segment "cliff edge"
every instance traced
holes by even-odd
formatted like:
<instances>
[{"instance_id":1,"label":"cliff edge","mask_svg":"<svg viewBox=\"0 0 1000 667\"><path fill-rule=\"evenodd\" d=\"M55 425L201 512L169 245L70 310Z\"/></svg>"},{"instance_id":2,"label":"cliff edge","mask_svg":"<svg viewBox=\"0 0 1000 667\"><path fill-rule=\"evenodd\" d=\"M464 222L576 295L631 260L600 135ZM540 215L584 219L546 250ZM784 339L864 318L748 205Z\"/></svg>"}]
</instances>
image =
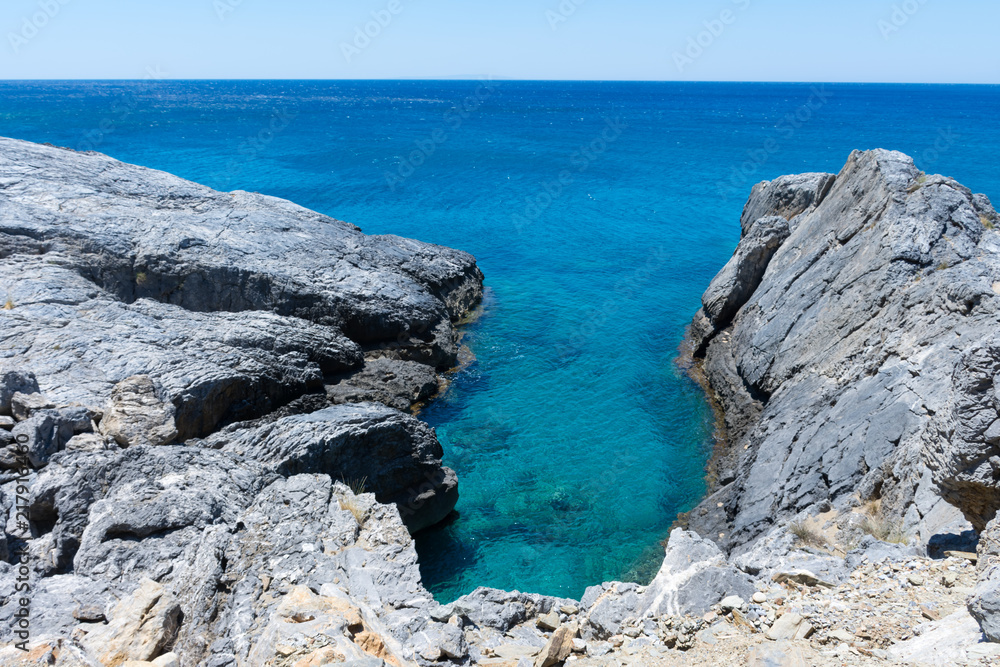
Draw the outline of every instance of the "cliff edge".
<instances>
[{"instance_id":1,"label":"cliff edge","mask_svg":"<svg viewBox=\"0 0 1000 667\"><path fill-rule=\"evenodd\" d=\"M726 443L717 462L719 488L688 516L690 528L712 538L738 559L773 529L821 512L835 511L845 529L880 527L878 538L919 545L937 556L945 549L968 549L1000 507L1000 219L985 195L975 194L950 178L923 174L903 153L876 150L853 153L840 173L789 176L756 185L742 215L742 239L732 259L711 283L691 329L696 356L702 359L705 380L725 411ZM971 608L980 619L989 613L981 602ZM998 610L996 593L985 606Z\"/></svg>"}]
</instances>

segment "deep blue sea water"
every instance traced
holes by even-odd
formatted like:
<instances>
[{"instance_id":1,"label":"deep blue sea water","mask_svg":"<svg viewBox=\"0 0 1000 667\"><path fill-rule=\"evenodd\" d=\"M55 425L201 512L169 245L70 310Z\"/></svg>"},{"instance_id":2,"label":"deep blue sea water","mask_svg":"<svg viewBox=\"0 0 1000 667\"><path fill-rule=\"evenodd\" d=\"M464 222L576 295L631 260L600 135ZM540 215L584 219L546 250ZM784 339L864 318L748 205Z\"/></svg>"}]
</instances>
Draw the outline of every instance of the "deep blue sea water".
<instances>
[{"instance_id":1,"label":"deep blue sea water","mask_svg":"<svg viewBox=\"0 0 1000 667\"><path fill-rule=\"evenodd\" d=\"M370 233L394 233L469 250L478 257L489 287L483 314L466 332L475 361L454 376L447 392L420 415L434 426L462 485L458 519L417 539L425 583L444 602L481 585L576 597L588 586L606 580L649 576L662 556L659 547L677 513L693 506L704 492L702 474L711 443L712 417L700 392L672 363L685 329L709 280L728 259L739 238L739 214L752 183L786 173L839 170L854 148L888 147L911 153L926 172L947 174L1000 200L1000 87L768 84L437 82L0 82L0 135L101 152L227 190L244 189L282 197L357 224Z\"/></svg>"}]
</instances>

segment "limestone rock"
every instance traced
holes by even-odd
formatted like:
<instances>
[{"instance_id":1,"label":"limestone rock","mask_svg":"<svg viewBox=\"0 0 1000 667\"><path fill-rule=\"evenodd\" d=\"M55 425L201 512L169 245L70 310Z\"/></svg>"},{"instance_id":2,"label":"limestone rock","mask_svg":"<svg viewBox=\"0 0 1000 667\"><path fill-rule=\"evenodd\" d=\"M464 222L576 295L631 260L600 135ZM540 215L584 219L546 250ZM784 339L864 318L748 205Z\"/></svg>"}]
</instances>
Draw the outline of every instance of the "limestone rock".
<instances>
[{"instance_id":1,"label":"limestone rock","mask_svg":"<svg viewBox=\"0 0 1000 667\"><path fill-rule=\"evenodd\" d=\"M52 455L62 450L75 435L90 432L92 423L90 413L85 408L64 408L59 410L48 409L36 411L29 417L18 423L12 430L11 435L20 440L26 450L30 465L37 468L47 464ZM14 442L0 449L0 468L14 468L18 461Z\"/></svg>"},{"instance_id":2,"label":"limestone rock","mask_svg":"<svg viewBox=\"0 0 1000 667\"><path fill-rule=\"evenodd\" d=\"M18 393L25 394L36 394L40 392L39 386L35 375L30 372L0 368L0 416L9 416L13 415L11 402L14 395Z\"/></svg>"},{"instance_id":3,"label":"limestone rock","mask_svg":"<svg viewBox=\"0 0 1000 667\"><path fill-rule=\"evenodd\" d=\"M129 377L119 383L112 389L111 398L100 425L102 434L112 438L123 447L138 445L156 446L171 443L178 435L175 423L176 409L168 399L163 388L147 375Z\"/></svg>"},{"instance_id":4,"label":"limestone rock","mask_svg":"<svg viewBox=\"0 0 1000 667\"><path fill-rule=\"evenodd\" d=\"M177 636L183 616L180 605L162 586L151 580L143 579L132 596L122 600L112 613L108 625L95 628L85 636L83 643L95 653L102 664L115 664L130 660L150 661L168 652Z\"/></svg>"},{"instance_id":5,"label":"limestone rock","mask_svg":"<svg viewBox=\"0 0 1000 667\"><path fill-rule=\"evenodd\" d=\"M809 175L775 180L755 188L743 214L744 245L704 299L725 315L725 304L739 305L731 319L699 313L692 328L708 381L726 410L729 434L726 482L688 516L691 530L718 537L723 547L738 556L779 523L807 509L831 504L843 510L855 493L864 500L879 499L886 518L925 543L936 535L972 529L965 521L943 521L950 501L980 527L996 507L991 489L992 424L998 417L989 389L995 376L993 347L1000 297L991 287L1000 273L1000 237L989 201L946 177L925 175L902 153L879 150L853 153L839 176ZM782 224L771 215L788 220L788 234L771 255L758 285L754 283L759 271L737 271L738 266L754 267L755 229ZM767 236L776 244L784 232Z\"/></svg>"},{"instance_id":6,"label":"limestone rock","mask_svg":"<svg viewBox=\"0 0 1000 667\"><path fill-rule=\"evenodd\" d=\"M551 638L535 659L533 667L552 667L561 663L567 659L573 651L574 646L573 641L579 629L575 623L570 623L555 630Z\"/></svg>"},{"instance_id":7,"label":"limestone rock","mask_svg":"<svg viewBox=\"0 0 1000 667\"><path fill-rule=\"evenodd\" d=\"M441 465L443 451L432 429L419 420L382 405L367 403L333 406L311 414L291 416L257 428L225 430L203 441L202 446L219 449L261 463L278 473L287 476L303 473L323 473L351 484L357 484L374 493L381 502L396 504L404 520L413 532L439 522L451 512L458 498L457 478L452 470Z\"/></svg>"},{"instance_id":8,"label":"limestone rock","mask_svg":"<svg viewBox=\"0 0 1000 667\"><path fill-rule=\"evenodd\" d=\"M741 216L741 226L745 236L758 220L772 216L778 216L786 220L790 220L820 205L829 192L836 178L833 174L821 173L782 176L769 182L765 181L754 186Z\"/></svg>"},{"instance_id":9,"label":"limestone rock","mask_svg":"<svg viewBox=\"0 0 1000 667\"><path fill-rule=\"evenodd\" d=\"M716 329L724 329L739 310L749 299L760 284L772 258L790 234L787 220L779 216L759 219L741 241L733 257L713 280L703 297L704 311Z\"/></svg>"},{"instance_id":10,"label":"limestone rock","mask_svg":"<svg viewBox=\"0 0 1000 667\"><path fill-rule=\"evenodd\" d=\"M765 633L767 638L776 641L790 640L796 638L800 628L804 621L803 617L797 613L793 612L788 612L779 617L768 631Z\"/></svg>"},{"instance_id":11,"label":"limestone rock","mask_svg":"<svg viewBox=\"0 0 1000 667\"><path fill-rule=\"evenodd\" d=\"M126 164L95 153L77 153L10 139L0 139L0 179L5 183L0 221L0 278L19 306L1 313L0 344L7 350L31 350L31 368L56 404L104 405L114 385L134 375L150 375L162 384L175 408L179 439L208 435L221 425L260 417L310 391L321 389L324 377L358 368L363 361L362 345L370 355L413 361L443 370L455 365L458 349L455 325L482 297L482 275L469 254L393 236L366 236L356 227L275 198L243 192L222 193L160 172ZM28 355L18 351L4 360L12 369L27 367ZM0 389L0 414L8 410L6 389Z\"/></svg>"},{"instance_id":12,"label":"limestone rock","mask_svg":"<svg viewBox=\"0 0 1000 667\"><path fill-rule=\"evenodd\" d=\"M1000 642L1000 516L990 522L981 537L979 546L977 567L979 574L979 580L968 601L968 610L979 625L985 637L992 642Z\"/></svg>"},{"instance_id":13,"label":"limestone rock","mask_svg":"<svg viewBox=\"0 0 1000 667\"><path fill-rule=\"evenodd\" d=\"M359 370L326 382L326 393L333 404L347 403L378 402L400 410L408 410L413 406L434 396L438 390L438 378L433 368L421 363L383 357L366 361L364 366Z\"/></svg>"},{"instance_id":14,"label":"limestone rock","mask_svg":"<svg viewBox=\"0 0 1000 667\"><path fill-rule=\"evenodd\" d=\"M38 393L25 394L17 392L10 398L11 409L14 419L18 421L24 421L38 411L51 409L57 406L42 394Z\"/></svg>"},{"instance_id":15,"label":"limestone rock","mask_svg":"<svg viewBox=\"0 0 1000 667\"><path fill-rule=\"evenodd\" d=\"M725 597L734 596L744 599L751 597L755 590L752 579L744 573L728 564L722 552L713 542L700 538L697 534L679 529L671 532L662 566L654 580L643 592L639 606L640 617L649 614L655 616L688 614L698 616L705 614L715 604Z\"/></svg>"},{"instance_id":16,"label":"limestone rock","mask_svg":"<svg viewBox=\"0 0 1000 667\"><path fill-rule=\"evenodd\" d=\"M548 613L574 601L518 592L509 592L481 587L446 606L449 614L456 614L471 621L477 625L493 628L501 632L505 632L531 618Z\"/></svg>"}]
</instances>

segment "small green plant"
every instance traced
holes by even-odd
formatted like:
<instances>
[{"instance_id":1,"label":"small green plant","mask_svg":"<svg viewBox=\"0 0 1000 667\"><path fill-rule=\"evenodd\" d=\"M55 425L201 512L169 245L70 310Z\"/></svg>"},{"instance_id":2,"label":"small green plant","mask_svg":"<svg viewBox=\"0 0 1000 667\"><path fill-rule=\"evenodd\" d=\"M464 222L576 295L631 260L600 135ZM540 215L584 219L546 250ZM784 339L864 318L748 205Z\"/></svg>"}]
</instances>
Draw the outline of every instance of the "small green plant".
<instances>
[{"instance_id":1,"label":"small green plant","mask_svg":"<svg viewBox=\"0 0 1000 667\"><path fill-rule=\"evenodd\" d=\"M807 546L824 547L828 546L827 540L821 533L810 526L805 521L795 522L789 525L789 531L796 539L800 543Z\"/></svg>"},{"instance_id":2,"label":"small green plant","mask_svg":"<svg viewBox=\"0 0 1000 667\"><path fill-rule=\"evenodd\" d=\"M15 305L13 300L9 292L4 305L3 310L9 311L14 309Z\"/></svg>"},{"instance_id":3,"label":"small green plant","mask_svg":"<svg viewBox=\"0 0 1000 667\"><path fill-rule=\"evenodd\" d=\"M985 215L980 215L980 219L985 228L989 230L995 230L995 225L991 219Z\"/></svg>"},{"instance_id":4,"label":"small green plant","mask_svg":"<svg viewBox=\"0 0 1000 667\"><path fill-rule=\"evenodd\" d=\"M354 495L358 496L366 493L367 477L357 479L353 478L345 479L344 482L351 490Z\"/></svg>"},{"instance_id":5,"label":"small green plant","mask_svg":"<svg viewBox=\"0 0 1000 667\"><path fill-rule=\"evenodd\" d=\"M911 194L915 192L921 188L926 184L927 180L927 176L921 172L920 176L909 186L907 192Z\"/></svg>"},{"instance_id":6,"label":"small green plant","mask_svg":"<svg viewBox=\"0 0 1000 667\"><path fill-rule=\"evenodd\" d=\"M897 544L905 544L909 542L909 536L898 521L889 520L882 511L880 500L873 500L864 506L864 517L859 527L864 532L881 541Z\"/></svg>"},{"instance_id":7,"label":"small green plant","mask_svg":"<svg viewBox=\"0 0 1000 667\"><path fill-rule=\"evenodd\" d=\"M946 261L942 261L936 268L937 271L943 271L949 268L950 268L950 266Z\"/></svg>"},{"instance_id":8,"label":"small green plant","mask_svg":"<svg viewBox=\"0 0 1000 667\"><path fill-rule=\"evenodd\" d=\"M145 285L148 281L148 276L146 272L139 271L136 275L136 283L139 287Z\"/></svg>"}]
</instances>

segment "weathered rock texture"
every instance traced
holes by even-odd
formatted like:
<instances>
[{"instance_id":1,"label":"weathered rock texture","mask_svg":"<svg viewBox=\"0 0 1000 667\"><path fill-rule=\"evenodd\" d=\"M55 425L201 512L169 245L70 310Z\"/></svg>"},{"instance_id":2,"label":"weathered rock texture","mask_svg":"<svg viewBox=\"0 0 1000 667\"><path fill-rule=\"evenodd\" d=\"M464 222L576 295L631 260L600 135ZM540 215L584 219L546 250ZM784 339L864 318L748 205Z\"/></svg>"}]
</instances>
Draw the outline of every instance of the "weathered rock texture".
<instances>
[{"instance_id":1,"label":"weathered rock texture","mask_svg":"<svg viewBox=\"0 0 1000 667\"><path fill-rule=\"evenodd\" d=\"M743 238L733 258L712 283L692 327L693 346L704 361L704 375L726 412L728 480L689 517L689 525L739 556L771 527L809 508L846 507L876 500L882 522L897 526L907 538L924 545L955 536L971 526L981 531L1000 508L1000 287L1000 219L988 200L946 177L923 175L904 154L878 150L853 153L840 174L787 177L756 186L743 213ZM984 600L982 609L1000 607Z\"/></svg>"},{"instance_id":2,"label":"weathered rock texture","mask_svg":"<svg viewBox=\"0 0 1000 667\"><path fill-rule=\"evenodd\" d=\"M402 238L365 236L355 227L277 199L243 192L220 193L169 175L93 155L0 138L0 279L10 299L0 317L0 645L15 642L19 567L24 562L31 589L31 644L45 664L269 665L469 663L471 650L458 626L432 618L438 606L421 584L410 532L434 524L452 512L457 498L456 474L441 465L442 450L432 429L403 411L437 392L437 372L454 366L458 353L457 324L482 297L482 276L469 254ZM17 511L26 502L30 521Z\"/></svg>"}]
</instances>

